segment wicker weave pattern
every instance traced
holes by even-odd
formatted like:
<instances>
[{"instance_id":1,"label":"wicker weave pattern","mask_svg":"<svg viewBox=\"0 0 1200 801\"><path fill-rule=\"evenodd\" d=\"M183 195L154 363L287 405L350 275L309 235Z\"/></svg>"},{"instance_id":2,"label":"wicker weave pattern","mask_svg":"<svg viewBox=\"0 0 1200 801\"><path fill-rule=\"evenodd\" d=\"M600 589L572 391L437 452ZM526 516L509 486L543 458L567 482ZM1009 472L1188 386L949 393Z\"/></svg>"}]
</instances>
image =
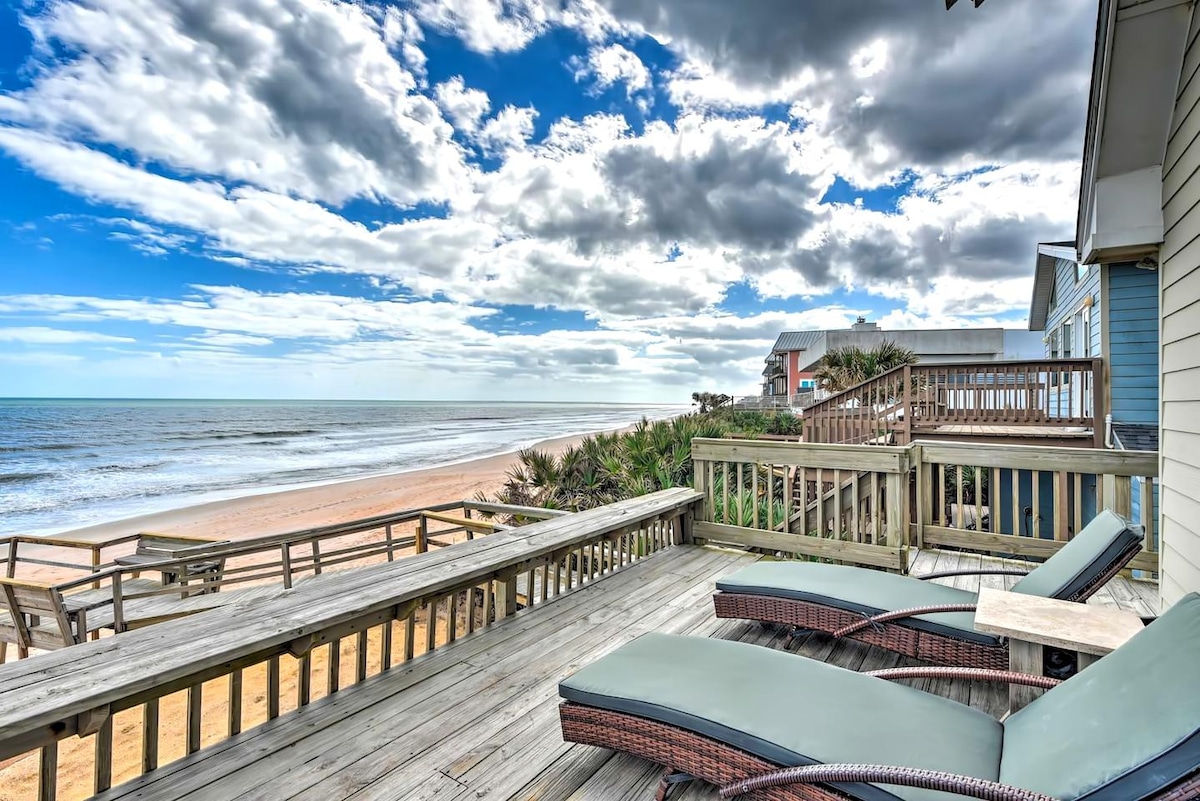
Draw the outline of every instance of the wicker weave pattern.
<instances>
[{"instance_id":1,"label":"wicker weave pattern","mask_svg":"<svg viewBox=\"0 0 1200 801\"><path fill-rule=\"evenodd\" d=\"M779 766L722 743L685 730L632 715L608 711L564 701L559 708L564 740L606 748L630 754L690 775L714 785L720 786L778 769ZM758 801L846 801L847 796L832 790L811 785L794 785L753 792L748 798Z\"/></svg>"},{"instance_id":2,"label":"wicker weave pattern","mask_svg":"<svg viewBox=\"0 0 1200 801\"><path fill-rule=\"evenodd\" d=\"M854 639L911 657L938 664L1001 670L1008 668L1008 648L1002 645L987 645L916 629L899 622L889 622L866 628L850 636ZM863 620L861 615L832 607L798 600L751 594L719 592L714 595L714 605L717 617L772 622L830 634Z\"/></svg>"},{"instance_id":3,"label":"wicker weave pattern","mask_svg":"<svg viewBox=\"0 0 1200 801\"><path fill-rule=\"evenodd\" d=\"M720 787L720 797L725 798L739 797L758 789L783 786L800 782L864 782L880 784L896 784L946 792L987 801L1057 801L1050 796L986 780L935 771L891 766L852 764L831 764L787 768Z\"/></svg>"},{"instance_id":4,"label":"wicker weave pattern","mask_svg":"<svg viewBox=\"0 0 1200 801\"><path fill-rule=\"evenodd\" d=\"M559 707L564 741L597 746L630 754L690 775L719 787L725 787L771 772L779 771L780 767L738 749L691 732L636 716L603 710L565 701ZM755 788L745 797L754 801L845 801L850 797L832 789L810 784ZM1147 798L1146 801L1200 801L1200 768L1175 785ZM831 777L828 781L842 781ZM1006 799L1012 796L995 796Z\"/></svg>"}]
</instances>

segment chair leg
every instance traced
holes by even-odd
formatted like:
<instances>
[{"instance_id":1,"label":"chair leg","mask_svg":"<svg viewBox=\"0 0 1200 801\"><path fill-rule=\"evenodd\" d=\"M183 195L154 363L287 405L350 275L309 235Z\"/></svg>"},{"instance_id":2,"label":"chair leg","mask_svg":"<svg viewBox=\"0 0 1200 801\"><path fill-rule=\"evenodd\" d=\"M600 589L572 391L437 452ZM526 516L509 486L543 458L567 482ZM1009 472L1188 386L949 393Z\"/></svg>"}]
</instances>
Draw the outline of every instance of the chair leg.
<instances>
[{"instance_id":1,"label":"chair leg","mask_svg":"<svg viewBox=\"0 0 1200 801\"><path fill-rule=\"evenodd\" d=\"M692 781L694 777L682 772L678 772L670 767L665 767L656 791L655 797L655 801L665 801L670 790L674 785L685 783Z\"/></svg>"}]
</instances>

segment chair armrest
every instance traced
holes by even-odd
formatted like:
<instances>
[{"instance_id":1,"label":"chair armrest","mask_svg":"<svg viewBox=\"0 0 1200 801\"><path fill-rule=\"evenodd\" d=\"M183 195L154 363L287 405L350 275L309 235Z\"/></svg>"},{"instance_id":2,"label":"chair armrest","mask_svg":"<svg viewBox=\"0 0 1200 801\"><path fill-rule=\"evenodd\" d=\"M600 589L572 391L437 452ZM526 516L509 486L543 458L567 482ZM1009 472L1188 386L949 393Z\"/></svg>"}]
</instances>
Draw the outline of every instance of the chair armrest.
<instances>
[{"instance_id":1,"label":"chair armrest","mask_svg":"<svg viewBox=\"0 0 1200 801\"><path fill-rule=\"evenodd\" d=\"M874 616L867 617L831 633L834 638L841 638L866 628L875 626L881 623L927 614L954 612L972 612L977 610L977 604L943 604L905 609L882 613Z\"/></svg>"},{"instance_id":2,"label":"chair armrest","mask_svg":"<svg viewBox=\"0 0 1200 801\"><path fill-rule=\"evenodd\" d=\"M940 578L969 575L1003 575L1024 576L1028 575L1031 571L1023 570L999 569L982 569L978 570L965 570L947 571L934 573L912 577L923 581Z\"/></svg>"},{"instance_id":3,"label":"chair armrest","mask_svg":"<svg viewBox=\"0 0 1200 801\"><path fill-rule=\"evenodd\" d=\"M903 767L854 764L824 764L787 768L762 774L722 786L719 790L720 798L733 798L759 789L796 784L821 784L859 782L898 785L945 792L986 801L1056 801L1051 796L986 780L937 771Z\"/></svg>"},{"instance_id":4,"label":"chair armrest","mask_svg":"<svg viewBox=\"0 0 1200 801\"><path fill-rule=\"evenodd\" d=\"M918 667L884 669L868 672L864 674L887 680L896 680L918 678L931 678L964 679L979 681L995 681L1013 684L1050 689L1060 684L1061 680L1049 677L1014 672L972 668L922 666Z\"/></svg>"}]
</instances>

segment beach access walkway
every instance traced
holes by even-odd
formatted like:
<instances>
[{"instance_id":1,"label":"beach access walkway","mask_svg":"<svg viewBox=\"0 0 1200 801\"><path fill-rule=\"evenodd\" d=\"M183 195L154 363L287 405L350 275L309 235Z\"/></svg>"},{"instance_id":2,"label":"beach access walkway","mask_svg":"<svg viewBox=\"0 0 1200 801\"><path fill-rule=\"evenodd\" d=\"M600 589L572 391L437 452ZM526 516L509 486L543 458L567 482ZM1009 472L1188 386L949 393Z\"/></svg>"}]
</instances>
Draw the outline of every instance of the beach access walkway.
<instances>
[{"instance_id":1,"label":"beach access walkway","mask_svg":"<svg viewBox=\"0 0 1200 801\"><path fill-rule=\"evenodd\" d=\"M22 657L30 649L52 650L79 643L105 629L118 633L227 605L281 595L306 582L319 582L341 571L379 563L514 527L495 519L481 519L480 515L500 515L515 522L561 517L568 512L467 500L462 500L341 523L234 541L223 541L158 532L124 535L105 541L78 541L67 538L14 536L0 541L7 574L0 581L0 662L5 661L10 643ZM71 577L55 581L31 581L17 575L22 564L52 568ZM89 555L90 564L67 560L82 553Z\"/></svg>"}]
</instances>

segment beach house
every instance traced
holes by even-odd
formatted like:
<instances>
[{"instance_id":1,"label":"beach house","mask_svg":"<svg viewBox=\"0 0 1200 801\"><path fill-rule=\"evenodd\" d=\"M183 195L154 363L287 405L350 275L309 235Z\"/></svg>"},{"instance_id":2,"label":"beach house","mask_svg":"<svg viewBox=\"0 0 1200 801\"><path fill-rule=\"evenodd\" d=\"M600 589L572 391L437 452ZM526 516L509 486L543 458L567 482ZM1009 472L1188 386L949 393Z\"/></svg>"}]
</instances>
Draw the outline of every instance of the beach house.
<instances>
[{"instance_id":1,"label":"beach house","mask_svg":"<svg viewBox=\"0 0 1200 801\"><path fill-rule=\"evenodd\" d=\"M1029 320L1029 330L1042 333L1046 356L1052 359L1099 358L1104 366L1096 375L1075 375L1073 386L1060 381L1051 390L1053 404L1082 406L1088 404L1094 393L1099 393L1101 406L1109 410L1103 419L1105 448L1158 452L1159 394L1159 308L1157 263L1150 259L1089 264L1078 260L1074 241L1038 244ZM1134 482L1132 502L1134 516L1140 515L1142 482Z\"/></svg>"},{"instance_id":2,"label":"beach house","mask_svg":"<svg viewBox=\"0 0 1200 801\"><path fill-rule=\"evenodd\" d=\"M875 347L886 340L911 350L924 362L953 363L992 361L1040 356L1040 342L1026 332L999 328L883 330L877 323L861 317L848 329L789 331L780 334L766 359L763 374L763 396L791 399L791 405L802 406L818 397L814 371L825 354L833 349L850 347L864 349Z\"/></svg>"}]
</instances>

